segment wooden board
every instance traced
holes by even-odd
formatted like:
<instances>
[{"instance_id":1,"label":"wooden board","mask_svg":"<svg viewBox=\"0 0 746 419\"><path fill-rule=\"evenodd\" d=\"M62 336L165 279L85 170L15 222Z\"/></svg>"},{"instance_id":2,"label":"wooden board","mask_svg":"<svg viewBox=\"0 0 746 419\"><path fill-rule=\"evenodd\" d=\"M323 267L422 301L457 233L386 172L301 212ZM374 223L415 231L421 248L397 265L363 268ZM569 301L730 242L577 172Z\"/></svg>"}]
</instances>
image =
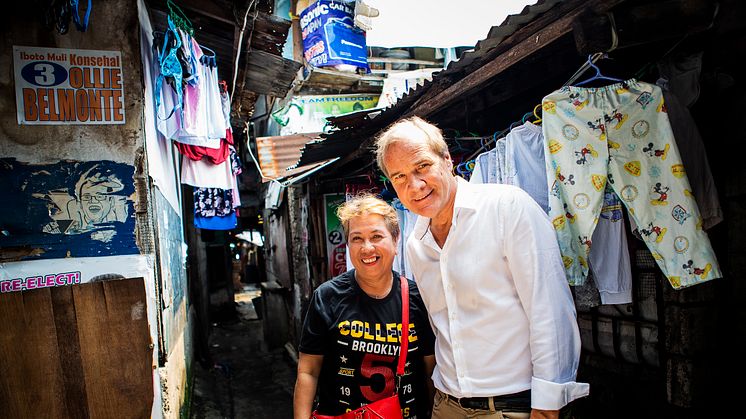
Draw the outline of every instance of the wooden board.
<instances>
[{"instance_id":1,"label":"wooden board","mask_svg":"<svg viewBox=\"0 0 746 419\"><path fill-rule=\"evenodd\" d=\"M0 295L0 418L16 418L146 418L150 417L153 398L152 351L147 319L146 299L143 278L99 282L66 287L41 289Z\"/></svg>"}]
</instances>

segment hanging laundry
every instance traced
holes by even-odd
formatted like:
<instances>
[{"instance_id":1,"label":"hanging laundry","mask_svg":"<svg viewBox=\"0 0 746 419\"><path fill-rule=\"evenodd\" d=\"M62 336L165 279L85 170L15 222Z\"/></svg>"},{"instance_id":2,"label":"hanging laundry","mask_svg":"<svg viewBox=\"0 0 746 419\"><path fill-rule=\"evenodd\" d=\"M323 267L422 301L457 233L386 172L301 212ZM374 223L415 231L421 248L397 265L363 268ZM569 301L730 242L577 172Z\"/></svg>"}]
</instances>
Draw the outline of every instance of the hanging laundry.
<instances>
[{"instance_id":1,"label":"hanging laundry","mask_svg":"<svg viewBox=\"0 0 746 419\"><path fill-rule=\"evenodd\" d=\"M231 171L233 175L233 188L232 186L233 196L234 208L241 205L240 200L240 193L238 187L238 182L236 177L242 173L242 165L239 157L233 145L229 146L230 154Z\"/></svg>"},{"instance_id":2,"label":"hanging laundry","mask_svg":"<svg viewBox=\"0 0 746 419\"><path fill-rule=\"evenodd\" d=\"M489 164L488 159L489 151L487 151L478 155L475 159L474 168L470 177L469 180L470 183L476 183L480 184L485 183L489 183L488 178Z\"/></svg>"},{"instance_id":3,"label":"hanging laundry","mask_svg":"<svg viewBox=\"0 0 746 419\"><path fill-rule=\"evenodd\" d=\"M154 73L156 80L155 84L156 100L156 112L159 120L158 129L167 138L172 138L174 125L178 128L181 126L181 113L183 106L182 70L176 51L181 47L181 40L173 21L168 16L168 27L165 33L154 33L154 49L154 55L158 58L157 63L158 67ZM164 125L160 122L168 120L175 115L180 119ZM173 92L162 82L170 82ZM160 103L168 99L171 103L163 103L163 109Z\"/></svg>"},{"instance_id":4,"label":"hanging laundry","mask_svg":"<svg viewBox=\"0 0 746 419\"><path fill-rule=\"evenodd\" d=\"M198 65L199 61L192 46L192 38L188 33L181 29L177 29L181 42L181 46L177 51L177 57L179 60L182 70L182 78L183 82L196 87L199 83L199 69Z\"/></svg>"},{"instance_id":5,"label":"hanging laundry","mask_svg":"<svg viewBox=\"0 0 746 419\"><path fill-rule=\"evenodd\" d=\"M221 142L220 148L216 149L206 147L184 144L178 142L174 142L180 153L192 160L202 160L203 158L214 164L220 164L227 160L231 153L230 147L233 143L232 133L230 129L226 129L225 137Z\"/></svg>"},{"instance_id":6,"label":"hanging laundry","mask_svg":"<svg viewBox=\"0 0 746 419\"><path fill-rule=\"evenodd\" d=\"M676 143L681 155L681 158L703 221L703 229L707 230L723 220L723 214L717 190L709 164L705 147L699 130L688 108L679 100L677 95L668 90L668 83L661 78L657 83L662 89L667 112Z\"/></svg>"},{"instance_id":7,"label":"hanging laundry","mask_svg":"<svg viewBox=\"0 0 746 419\"><path fill-rule=\"evenodd\" d=\"M195 216L194 220L194 224L196 228L211 230L231 230L236 228L237 224L237 217L235 211L229 215L221 217L205 217Z\"/></svg>"},{"instance_id":8,"label":"hanging laundry","mask_svg":"<svg viewBox=\"0 0 746 419\"><path fill-rule=\"evenodd\" d=\"M219 82L220 90L220 94L223 114L225 121L226 126L231 127L231 123L230 112L231 111L230 98L227 91L227 84L224 80Z\"/></svg>"},{"instance_id":9,"label":"hanging laundry","mask_svg":"<svg viewBox=\"0 0 746 419\"><path fill-rule=\"evenodd\" d=\"M192 160L185 156L182 156L181 183L197 187L217 188L229 190L233 189L236 179L231 167L231 163L230 158L220 164L214 164L206 160Z\"/></svg>"},{"instance_id":10,"label":"hanging laundry","mask_svg":"<svg viewBox=\"0 0 746 419\"><path fill-rule=\"evenodd\" d=\"M208 132L209 137L217 136L222 137L226 129L230 128L229 118L225 117L223 100L220 90L216 57L214 52L207 47L203 47L203 54L200 59L202 93L205 95L205 111L207 120Z\"/></svg>"},{"instance_id":11,"label":"hanging laundry","mask_svg":"<svg viewBox=\"0 0 746 419\"><path fill-rule=\"evenodd\" d=\"M395 270L406 277L411 277L413 272L406 256L406 243L410 235L414 228L417 217L417 215L410 212L401 202L397 197L390 203L396 211L399 223L400 233L400 237L397 246L397 254L395 255L393 265Z\"/></svg>"},{"instance_id":12,"label":"hanging laundry","mask_svg":"<svg viewBox=\"0 0 746 419\"><path fill-rule=\"evenodd\" d=\"M657 63L657 66L660 76L667 81L668 90L675 94L683 105L689 108L698 100L700 92L700 80L702 67L703 53L702 51L685 56L681 56L673 55Z\"/></svg>"},{"instance_id":13,"label":"hanging laundry","mask_svg":"<svg viewBox=\"0 0 746 419\"><path fill-rule=\"evenodd\" d=\"M230 154L230 158L231 170L234 175L238 175L242 173L242 164L237 152L233 145L229 145Z\"/></svg>"},{"instance_id":14,"label":"hanging laundry","mask_svg":"<svg viewBox=\"0 0 746 419\"><path fill-rule=\"evenodd\" d=\"M210 217L230 215L234 211L233 198L233 191L216 188L195 188L193 192L195 215L202 217Z\"/></svg>"},{"instance_id":15,"label":"hanging laundry","mask_svg":"<svg viewBox=\"0 0 746 419\"><path fill-rule=\"evenodd\" d=\"M542 208L546 213L548 209L548 194L546 180L546 168L542 128L530 122L525 123L511 130L506 137L506 159L509 170L507 183L517 186L527 192Z\"/></svg>"},{"instance_id":16,"label":"hanging laundry","mask_svg":"<svg viewBox=\"0 0 746 419\"><path fill-rule=\"evenodd\" d=\"M493 149L479 155L475 160L475 165L469 183L503 183L504 179L505 153L505 138L501 138L497 140Z\"/></svg>"},{"instance_id":17,"label":"hanging laundry","mask_svg":"<svg viewBox=\"0 0 746 419\"><path fill-rule=\"evenodd\" d=\"M180 143L216 149L221 148L221 140L225 135L225 130L231 127L226 121L223 109L223 101L221 97L214 53L207 55L203 52L202 48L193 37L181 31L183 63L186 73L191 74L184 88L183 108L181 124L181 128L176 137L171 137Z\"/></svg>"},{"instance_id":18,"label":"hanging laundry","mask_svg":"<svg viewBox=\"0 0 746 419\"><path fill-rule=\"evenodd\" d=\"M592 245L589 256L590 264L589 268L599 292L601 304L626 304L632 302L632 274L621 200L608 183L605 190L603 202L598 221L592 236Z\"/></svg>"},{"instance_id":19,"label":"hanging laundry","mask_svg":"<svg viewBox=\"0 0 746 419\"><path fill-rule=\"evenodd\" d=\"M582 284L587 276L591 238L599 216L607 181L628 209L630 215L637 223L648 247L659 266L675 290L722 276L708 237L702 229L702 220L673 137L660 88L647 83L631 80L601 88L565 87L545 97L542 103L548 185L550 193L550 216L555 227L570 285Z\"/></svg>"},{"instance_id":20,"label":"hanging laundry","mask_svg":"<svg viewBox=\"0 0 746 419\"><path fill-rule=\"evenodd\" d=\"M496 179L495 183L502 184L506 184L506 170L507 172L506 163L506 142L505 138L500 138L496 143L495 148L491 150L490 161L492 163L496 162Z\"/></svg>"}]
</instances>

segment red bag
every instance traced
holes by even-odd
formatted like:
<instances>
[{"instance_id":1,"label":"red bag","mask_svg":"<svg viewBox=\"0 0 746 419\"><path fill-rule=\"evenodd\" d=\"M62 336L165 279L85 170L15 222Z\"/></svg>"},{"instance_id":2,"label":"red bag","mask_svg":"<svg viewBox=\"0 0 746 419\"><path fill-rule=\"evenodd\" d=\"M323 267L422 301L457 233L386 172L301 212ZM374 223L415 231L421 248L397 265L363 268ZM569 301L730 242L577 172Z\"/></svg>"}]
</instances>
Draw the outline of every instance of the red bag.
<instances>
[{"instance_id":1,"label":"red bag","mask_svg":"<svg viewBox=\"0 0 746 419\"><path fill-rule=\"evenodd\" d=\"M409 291L407 279L402 276L400 279L402 300L402 335L400 343L400 356L398 362L396 374L397 381L393 395L376 401L344 414L335 416L321 415L316 412L312 412L311 419L403 419L401 408L398 395L399 380L404 373L404 369L408 352L409 324Z\"/></svg>"}]
</instances>

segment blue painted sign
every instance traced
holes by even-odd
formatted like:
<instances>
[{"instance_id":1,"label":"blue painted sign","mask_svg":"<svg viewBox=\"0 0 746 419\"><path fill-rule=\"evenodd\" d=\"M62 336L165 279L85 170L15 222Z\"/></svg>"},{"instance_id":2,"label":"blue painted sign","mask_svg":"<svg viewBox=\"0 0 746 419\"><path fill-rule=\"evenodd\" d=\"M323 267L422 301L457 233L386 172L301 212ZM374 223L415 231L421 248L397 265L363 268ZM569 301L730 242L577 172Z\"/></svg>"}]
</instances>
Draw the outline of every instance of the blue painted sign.
<instances>
[{"instance_id":1,"label":"blue painted sign","mask_svg":"<svg viewBox=\"0 0 746 419\"><path fill-rule=\"evenodd\" d=\"M319 0L311 5L302 12L300 18L305 59L312 66L316 67L333 66L341 64L355 65L368 71L367 54L365 32L355 27L353 22L354 4L341 1L329 0Z\"/></svg>"},{"instance_id":2,"label":"blue painted sign","mask_svg":"<svg viewBox=\"0 0 746 419\"><path fill-rule=\"evenodd\" d=\"M106 256L140 253L135 238L134 183L134 167L121 163L106 161L81 162L63 161L53 164L29 164L6 158L0 160L0 196L6 197L6 201L0 207L0 249L17 248L19 259Z\"/></svg>"}]
</instances>

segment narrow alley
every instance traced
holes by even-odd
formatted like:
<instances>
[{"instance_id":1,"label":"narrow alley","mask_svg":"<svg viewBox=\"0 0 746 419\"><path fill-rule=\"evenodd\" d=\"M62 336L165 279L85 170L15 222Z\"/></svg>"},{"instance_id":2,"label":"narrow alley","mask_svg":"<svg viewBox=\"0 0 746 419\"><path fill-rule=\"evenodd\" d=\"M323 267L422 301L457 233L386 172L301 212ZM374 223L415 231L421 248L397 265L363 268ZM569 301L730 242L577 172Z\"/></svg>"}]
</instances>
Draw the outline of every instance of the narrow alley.
<instances>
[{"instance_id":1,"label":"narrow alley","mask_svg":"<svg viewBox=\"0 0 746 419\"><path fill-rule=\"evenodd\" d=\"M197 363L193 366L194 376L194 387L189 417L195 419L281 418L292 418L292 395L295 378L295 363L292 357L284 347L269 350L264 342L262 321L258 316L251 300L259 294L257 287L245 286L243 292L236 292L236 316L213 323L209 341L209 351L212 362Z\"/></svg>"}]
</instances>

